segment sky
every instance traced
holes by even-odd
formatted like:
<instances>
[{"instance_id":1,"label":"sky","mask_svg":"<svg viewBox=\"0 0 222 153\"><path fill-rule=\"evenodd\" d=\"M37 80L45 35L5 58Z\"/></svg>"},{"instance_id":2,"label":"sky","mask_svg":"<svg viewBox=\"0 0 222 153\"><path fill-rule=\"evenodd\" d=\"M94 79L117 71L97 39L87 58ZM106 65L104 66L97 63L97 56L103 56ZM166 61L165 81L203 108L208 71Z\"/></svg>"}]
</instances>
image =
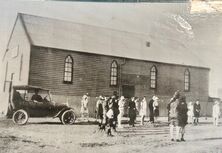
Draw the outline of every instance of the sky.
<instances>
[{"instance_id":1,"label":"sky","mask_svg":"<svg viewBox=\"0 0 222 153\"><path fill-rule=\"evenodd\" d=\"M18 1L12 0L8 1L0 0L0 57L2 57L4 52L12 29L18 12L43 16L60 19L69 20L85 24L89 24L111 28L115 28L115 25L112 24L112 20L117 16L111 14L121 14L127 17L128 16L133 14L133 12L126 14L120 9L113 10L110 6L121 5L123 11L126 7L122 4L116 3L98 3L64 2L42 1ZM213 3L195 3L191 8L191 14L186 15L186 22L183 21L183 19L175 15L175 20L181 23L180 27L186 28L188 33L192 34L194 33L193 37L188 47L192 48L191 53L194 56L200 59L211 69L210 72L209 92L210 96L218 97L217 92L218 88L222 88L222 67L221 69L222 63L222 14L219 6ZM128 27L122 27L118 25L119 30L127 30ZM136 3L132 5L145 5L142 3L136 4ZM108 16L109 13L112 16ZM98 15L95 17L92 15ZM122 23L124 20L122 17ZM137 29L138 32L141 29Z\"/></svg>"}]
</instances>

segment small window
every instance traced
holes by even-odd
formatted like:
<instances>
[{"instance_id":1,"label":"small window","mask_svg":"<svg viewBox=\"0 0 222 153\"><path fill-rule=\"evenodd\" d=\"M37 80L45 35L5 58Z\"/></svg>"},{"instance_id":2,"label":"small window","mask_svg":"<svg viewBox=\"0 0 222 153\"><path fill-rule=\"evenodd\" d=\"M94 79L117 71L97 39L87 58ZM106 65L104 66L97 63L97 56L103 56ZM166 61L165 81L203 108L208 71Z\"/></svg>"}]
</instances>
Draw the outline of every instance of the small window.
<instances>
[{"instance_id":1,"label":"small window","mask_svg":"<svg viewBox=\"0 0 222 153\"><path fill-rule=\"evenodd\" d=\"M152 66L151 70L150 71L150 88L155 89L157 84L157 70L156 66Z\"/></svg>"},{"instance_id":2,"label":"small window","mask_svg":"<svg viewBox=\"0 0 222 153\"><path fill-rule=\"evenodd\" d=\"M64 74L64 78L63 79L64 83L72 83L73 71L73 60L71 56L67 56L65 59Z\"/></svg>"},{"instance_id":3,"label":"small window","mask_svg":"<svg viewBox=\"0 0 222 153\"><path fill-rule=\"evenodd\" d=\"M150 47L150 42L147 41L146 43L146 47Z\"/></svg>"},{"instance_id":4,"label":"small window","mask_svg":"<svg viewBox=\"0 0 222 153\"><path fill-rule=\"evenodd\" d=\"M116 86L117 85L118 77L118 65L116 61L113 61L111 64L111 71L110 75L111 73L110 78L110 85L112 86Z\"/></svg>"},{"instance_id":5,"label":"small window","mask_svg":"<svg viewBox=\"0 0 222 153\"><path fill-rule=\"evenodd\" d=\"M185 91L189 91L190 89L190 73L188 69L186 69L184 75L184 89Z\"/></svg>"}]
</instances>

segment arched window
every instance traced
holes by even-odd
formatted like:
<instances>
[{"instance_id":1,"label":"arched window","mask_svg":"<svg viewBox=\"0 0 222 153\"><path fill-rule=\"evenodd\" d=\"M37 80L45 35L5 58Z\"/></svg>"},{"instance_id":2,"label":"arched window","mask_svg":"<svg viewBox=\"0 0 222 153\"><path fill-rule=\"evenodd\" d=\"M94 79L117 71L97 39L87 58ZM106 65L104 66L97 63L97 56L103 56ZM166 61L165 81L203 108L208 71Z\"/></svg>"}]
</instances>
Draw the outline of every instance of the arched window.
<instances>
[{"instance_id":1,"label":"arched window","mask_svg":"<svg viewBox=\"0 0 222 153\"><path fill-rule=\"evenodd\" d=\"M190 73L188 69L186 69L184 73L184 89L185 91L189 91L190 89Z\"/></svg>"},{"instance_id":2,"label":"arched window","mask_svg":"<svg viewBox=\"0 0 222 153\"><path fill-rule=\"evenodd\" d=\"M73 69L73 60L71 56L67 56L65 59L64 74L64 78L63 79L64 83L72 83Z\"/></svg>"},{"instance_id":3,"label":"arched window","mask_svg":"<svg viewBox=\"0 0 222 153\"><path fill-rule=\"evenodd\" d=\"M150 88L151 88L155 89L157 84L157 70L156 66L152 66L150 72Z\"/></svg>"},{"instance_id":4,"label":"arched window","mask_svg":"<svg viewBox=\"0 0 222 153\"><path fill-rule=\"evenodd\" d=\"M111 64L111 71L110 75L111 73L110 78L110 85L112 86L116 86L117 85L118 77L118 65L116 61L113 61Z\"/></svg>"}]
</instances>

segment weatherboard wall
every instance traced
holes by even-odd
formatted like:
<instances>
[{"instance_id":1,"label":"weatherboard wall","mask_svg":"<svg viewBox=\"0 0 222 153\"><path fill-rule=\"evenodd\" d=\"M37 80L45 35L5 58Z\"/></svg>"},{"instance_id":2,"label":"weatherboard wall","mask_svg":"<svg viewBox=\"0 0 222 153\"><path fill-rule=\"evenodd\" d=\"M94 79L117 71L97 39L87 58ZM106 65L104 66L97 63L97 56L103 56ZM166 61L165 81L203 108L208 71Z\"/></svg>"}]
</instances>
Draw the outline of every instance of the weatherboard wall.
<instances>
[{"instance_id":1,"label":"weatherboard wall","mask_svg":"<svg viewBox=\"0 0 222 153\"><path fill-rule=\"evenodd\" d=\"M189 92L184 92L188 101L199 99L203 102L207 102L208 96L208 81L209 69L189 66L178 65L130 59L127 59L119 57L92 54L66 50L32 46L30 63L29 84L32 85L36 85L51 89L54 96L54 100L58 100L60 102L68 102L78 110L80 110L80 104L81 96L85 93L89 93L91 98L90 107L91 115L94 114L96 98L101 94L109 96L115 91L122 94L122 85L131 85L135 87L135 96L141 97L146 95L148 101L154 93L161 98L163 102L160 102L160 115L163 116L167 115L166 105L173 94L177 89L183 91L184 87L184 71L188 68L191 74L191 87ZM73 80L72 84L67 84L63 83L64 60L68 55L72 56L74 63L74 67ZM118 86L110 86L110 65L113 60L116 60L119 65L119 82ZM152 90L150 87L150 68L155 65L158 71L157 88Z\"/></svg>"}]
</instances>

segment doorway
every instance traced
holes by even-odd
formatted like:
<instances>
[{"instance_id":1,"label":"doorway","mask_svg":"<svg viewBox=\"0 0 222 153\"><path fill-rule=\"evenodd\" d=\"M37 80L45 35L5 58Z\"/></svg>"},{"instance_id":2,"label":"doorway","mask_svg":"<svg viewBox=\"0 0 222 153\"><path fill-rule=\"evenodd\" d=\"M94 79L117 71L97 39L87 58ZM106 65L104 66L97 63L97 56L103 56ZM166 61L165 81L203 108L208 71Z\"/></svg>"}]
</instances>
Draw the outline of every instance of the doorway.
<instances>
[{"instance_id":1,"label":"doorway","mask_svg":"<svg viewBox=\"0 0 222 153\"><path fill-rule=\"evenodd\" d=\"M122 94L125 98L129 98L134 97L135 93L135 86L129 85L123 85L122 88Z\"/></svg>"}]
</instances>

